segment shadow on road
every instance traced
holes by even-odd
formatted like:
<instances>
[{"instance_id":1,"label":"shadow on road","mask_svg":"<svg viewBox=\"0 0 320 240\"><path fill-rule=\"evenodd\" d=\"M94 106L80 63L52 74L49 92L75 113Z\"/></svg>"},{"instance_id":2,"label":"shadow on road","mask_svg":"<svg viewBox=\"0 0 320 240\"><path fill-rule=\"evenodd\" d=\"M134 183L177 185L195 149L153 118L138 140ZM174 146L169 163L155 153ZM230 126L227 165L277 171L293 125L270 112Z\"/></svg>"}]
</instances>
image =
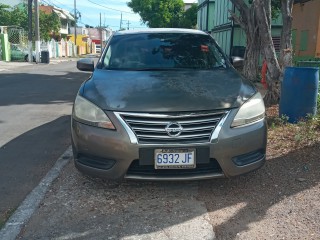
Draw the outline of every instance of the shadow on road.
<instances>
[{"instance_id":1,"label":"shadow on road","mask_svg":"<svg viewBox=\"0 0 320 240\"><path fill-rule=\"evenodd\" d=\"M67 102L72 103L79 88L80 84L90 76L90 74L82 72L62 72L61 74L57 74L57 72L52 71L47 74L21 73L7 74L0 73L0 106L34 104L53 104Z\"/></svg>"},{"instance_id":2,"label":"shadow on road","mask_svg":"<svg viewBox=\"0 0 320 240\"><path fill-rule=\"evenodd\" d=\"M39 183L42 178L50 169L58 158L70 145L70 116L62 116L62 117L27 132L12 140L0 148L0 222L5 219L6 212L16 208L33 188Z\"/></svg>"},{"instance_id":3,"label":"shadow on road","mask_svg":"<svg viewBox=\"0 0 320 240\"><path fill-rule=\"evenodd\" d=\"M74 63L67 63L53 66L31 66L21 69L13 69L0 75L0 135L1 139L0 144L0 225L7 216L6 215L16 208L30 191L34 188L53 165L57 159L67 148L70 144L70 116L71 112L62 103L68 103L70 109L73 101L82 82L89 77L89 73L77 72L72 72L74 68Z\"/></svg>"}]
</instances>

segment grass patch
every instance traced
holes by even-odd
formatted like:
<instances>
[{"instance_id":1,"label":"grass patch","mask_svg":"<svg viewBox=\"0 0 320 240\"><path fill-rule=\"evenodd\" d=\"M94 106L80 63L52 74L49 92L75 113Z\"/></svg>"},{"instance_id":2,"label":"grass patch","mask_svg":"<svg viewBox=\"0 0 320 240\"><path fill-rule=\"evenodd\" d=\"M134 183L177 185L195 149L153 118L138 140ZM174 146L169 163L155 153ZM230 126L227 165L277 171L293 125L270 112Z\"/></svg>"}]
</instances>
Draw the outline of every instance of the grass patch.
<instances>
[{"instance_id":1,"label":"grass patch","mask_svg":"<svg viewBox=\"0 0 320 240\"><path fill-rule=\"evenodd\" d=\"M314 145L315 144L320 143L320 112L315 116L309 116L305 119L303 119L296 124L288 123L288 118L284 116L279 117L278 106L273 106L267 109L268 135L268 155L274 157L280 156L289 152L295 150Z\"/></svg>"}]
</instances>

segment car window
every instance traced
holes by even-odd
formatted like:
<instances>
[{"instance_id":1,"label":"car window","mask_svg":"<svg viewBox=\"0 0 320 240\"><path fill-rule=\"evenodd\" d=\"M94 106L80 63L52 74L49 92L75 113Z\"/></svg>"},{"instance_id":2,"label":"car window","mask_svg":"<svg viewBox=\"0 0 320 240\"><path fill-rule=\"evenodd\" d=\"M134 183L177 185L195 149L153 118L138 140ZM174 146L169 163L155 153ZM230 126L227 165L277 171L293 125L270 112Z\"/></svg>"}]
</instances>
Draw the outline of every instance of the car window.
<instances>
[{"instance_id":1,"label":"car window","mask_svg":"<svg viewBox=\"0 0 320 240\"><path fill-rule=\"evenodd\" d=\"M112 69L119 70L124 69L128 70L169 69L183 69L187 68L194 69L213 69L217 67L225 66L225 60L221 52L214 41L210 36L198 34L176 33L145 33L141 34L136 34L118 35L113 37L103 58L102 65L104 69Z\"/></svg>"}]
</instances>

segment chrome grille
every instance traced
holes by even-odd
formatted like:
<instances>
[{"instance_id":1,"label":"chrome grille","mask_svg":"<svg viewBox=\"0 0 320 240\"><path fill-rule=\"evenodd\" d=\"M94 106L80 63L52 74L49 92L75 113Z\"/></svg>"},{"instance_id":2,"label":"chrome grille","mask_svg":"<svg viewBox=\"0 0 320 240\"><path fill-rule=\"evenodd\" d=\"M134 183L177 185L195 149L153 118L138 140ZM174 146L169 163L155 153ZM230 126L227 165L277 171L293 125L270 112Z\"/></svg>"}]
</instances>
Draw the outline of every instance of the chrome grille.
<instances>
[{"instance_id":1,"label":"chrome grille","mask_svg":"<svg viewBox=\"0 0 320 240\"><path fill-rule=\"evenodd\" d=\"M211 136L218 123L226 115L227 111L220 111L218 112L183 114L173 114L169 115L157 114L149 114L127 113L119 113L120 118L128 125L135 135L140 144L169 144L202 143L210 142ZM177 136L170 136L165 128L171 124L175 125L176 123L182 127L181 135Z\"/></svg>"}]
</instances>

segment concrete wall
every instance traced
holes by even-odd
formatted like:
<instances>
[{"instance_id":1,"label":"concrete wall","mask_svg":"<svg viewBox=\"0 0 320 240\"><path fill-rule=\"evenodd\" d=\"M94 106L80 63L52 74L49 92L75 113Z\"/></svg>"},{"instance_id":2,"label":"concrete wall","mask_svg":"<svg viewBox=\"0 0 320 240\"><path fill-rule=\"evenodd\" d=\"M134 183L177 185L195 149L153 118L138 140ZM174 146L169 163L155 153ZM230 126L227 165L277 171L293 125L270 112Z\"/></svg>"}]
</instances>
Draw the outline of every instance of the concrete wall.
<instances>
[{"instance_id":1,"label":"concrete wall","mask_svg":"<svg viewBox=\"0 0 320 240\"><path fill-rule=\"evenodd\" d=\"M10 61L10 54L9 47L8 34L0 34L0 40L1 44L0 46L2 54L1 59L1 60L6 61Z\"/></svg>"}]
</instances>

